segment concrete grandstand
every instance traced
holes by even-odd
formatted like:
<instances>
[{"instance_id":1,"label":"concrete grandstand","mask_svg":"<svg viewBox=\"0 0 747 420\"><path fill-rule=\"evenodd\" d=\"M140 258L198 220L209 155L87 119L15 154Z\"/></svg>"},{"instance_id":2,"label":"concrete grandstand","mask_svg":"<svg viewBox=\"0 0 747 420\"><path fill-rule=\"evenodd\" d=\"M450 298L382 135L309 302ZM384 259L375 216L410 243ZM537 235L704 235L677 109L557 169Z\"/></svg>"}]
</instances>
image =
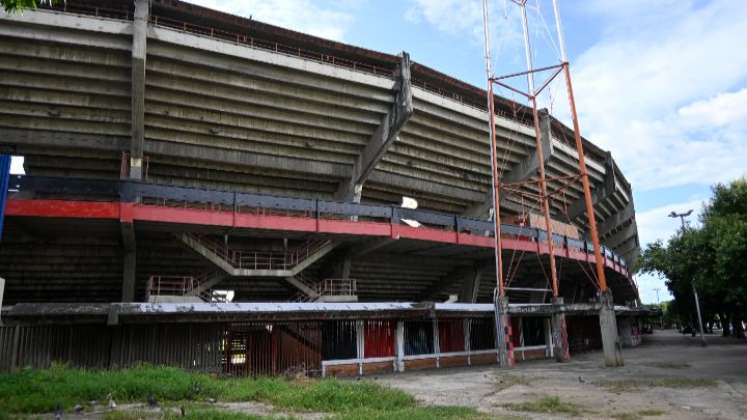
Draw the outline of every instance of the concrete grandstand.
<instances>
[{"instance_id":1,"label":"concrete grandstand","mask_svg":"<svg viewBox=\"0 0 747 420\"><path fill-rule=\"evenodd\" d=\"M0 349L8 368L65 360L89 366L121 366L142 361L254 374L300 368L316 373L362 374L366 371L495 362L490 321L495 280L488 123L484 91L412 61L407 53L391 55L334 42L174 0L79 0L54 8L0 16L0 151L24 157L25 175L10 177L0 260L0 276L5 278ZM551 357L546 232L532 221L538 207L515 194L501 199L503 249L512 317L511 343L526 357ZM631 187L609 153L583 140L606 267L624 343L637 343L638 294L630 272L639 251ZM552 204L560 293L564 300L572 352L600 345L591 314L596 297L591 244L586 240L584 205L580 183L574 183ZM530 108L496 96L498 147L503 181L533 194L538 163ZM546 112L542 113L542 138L549 190L563 188L559 180L578 171L572 131ZM110 347L75 347L85 327L110 341ZM162 334L185 352L149 347L152 334ZM66 325L60 338L38 324Z\"/></svg>"}]
</instances>

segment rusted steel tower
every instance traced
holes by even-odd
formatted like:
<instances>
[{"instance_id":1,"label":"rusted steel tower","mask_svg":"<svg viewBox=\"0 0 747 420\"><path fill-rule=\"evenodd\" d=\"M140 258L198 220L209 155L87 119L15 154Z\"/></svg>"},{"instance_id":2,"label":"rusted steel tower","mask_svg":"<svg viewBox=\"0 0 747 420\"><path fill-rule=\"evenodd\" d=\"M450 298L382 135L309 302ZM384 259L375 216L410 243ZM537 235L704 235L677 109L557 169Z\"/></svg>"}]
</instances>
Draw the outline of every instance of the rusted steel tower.
<instances>
[{"instance_id":1,"label":"rusted steel tower","mask_svg":"<svg viewBox=\"0 0 747 420\"><path fill-rule=\"evenodd\" d=\"M506 301L501 253L502 249L500 235L500 200L501 184L496 156L494 84L526 98L532 110L538 166L538 180L525 182L536 182L539 190L538 197L545 222L546 238L553 302L558 307L551 323L556 359L561 362L569 359L565 319L562 311L563 299L559 295L559 282L555 258L553 228L550 210L552 196L569 187L570 183L580 180L583 192L588 232L593 248L600 308L599 318L606 366L619 366L623 363L617 340L617 329L611 292L607 284L605 273L605 264L598 233L585 156L576 107L568 59L565 47L558 0L552 0L553 10L560 55L558 64L542 67L534 67L527 11L527 0L510 0L520 9L526 65L525 71L499 76L492 75L489 32L490 25L488 1L483 0L486 69L488 89L488 108L491 143L491 157L493 197L496 232L496 327L504 325L501 308ZM579 164L578 176L554 178L565 185L549 194L547 189L548 178L545 169L537 98L561 72L563 73L573 127L575 145ZM523 90L509 84L507 80L526 75L527 89ZM537 74L549 74L539 86L534 85Z\"/></svg>"}]
</instances>

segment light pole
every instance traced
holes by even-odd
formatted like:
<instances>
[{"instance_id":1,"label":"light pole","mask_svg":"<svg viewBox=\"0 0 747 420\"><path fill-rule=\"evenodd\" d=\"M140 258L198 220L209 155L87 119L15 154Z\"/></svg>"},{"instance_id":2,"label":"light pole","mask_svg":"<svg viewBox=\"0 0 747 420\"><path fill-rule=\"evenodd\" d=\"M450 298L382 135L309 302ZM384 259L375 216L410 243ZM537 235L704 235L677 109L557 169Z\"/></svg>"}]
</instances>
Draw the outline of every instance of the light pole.
<instances>
[{"instance_id":1,"label":"light pole","mask_svg":"<svg viewBox=\"0 0 747 420\"><path fill-rule=\"evenodd\" d=\"M693 280L691 280L691 286L693 291L696 309L702 346L706 346L706 342L704 336L703 326L701 313L699 303L699 298L697 290ZM685 217L689 216L694 211L691 209L686 212L681 213L677 213L674 211L670 212L669 217L674 218L680 217L683 233L685 229Z\"/></svg>"},{"instance_id":2,"label":"light pole","mask_svg":"<svg viewBox=\"0 0 747 420\"><path fill-rule=\"evenodd\" d=\"M660 314L663 312L661 307L660 304L659 294L660 288L657 287L657 288L652 289L655 290L657 298L657 305L659 312L660 310ZM660 329L664 330L663 329L663 315L660 315L659 324Z\"/></svg>"}]
</instances>

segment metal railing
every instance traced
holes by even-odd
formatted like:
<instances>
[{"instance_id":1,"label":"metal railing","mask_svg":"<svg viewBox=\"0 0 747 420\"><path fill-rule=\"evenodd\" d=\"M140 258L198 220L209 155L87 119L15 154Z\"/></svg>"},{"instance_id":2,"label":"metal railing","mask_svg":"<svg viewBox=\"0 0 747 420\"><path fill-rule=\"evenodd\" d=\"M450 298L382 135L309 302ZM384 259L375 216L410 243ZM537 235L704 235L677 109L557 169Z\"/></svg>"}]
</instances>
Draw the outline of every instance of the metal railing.
<instances>
[{"instance_id":1,"label":"metal railing","mask_svg":"<svg viewBox=\"0 0 747 420\"><path fill-rule=\"evenodd\" d=\"M488 236L494 236L494 226L491 221L471 219L457 215L421 210L406 209L395 206L336 202L317 199L296 198L171 186L125 180L104 180L16 175L11 177L9 184L9 192L32 192L47 197L56 195L82 197L96 199L117 197L123 202L144 202L149 199L182 203L186 207L203 208L213 210L225 208L240 212L252 211L258 214L268 211L283 211L293 214L303 213L317 219L341 217L349 220L354 216L363 219L385 220L398 225L403 218L416 220L429 227ZM543 229L501 224L502 236L513 236L534 242L543 242L546 234ZM587 254L593 254L593 245L589 242L554 234L553 239L558 245ZM625 260L603 245L602 252L608 260L627 268ZM227 260L235 258L219 243L213 250ZM250 264L244 268L252 268ZM265 262L265 267L271 263Z\"/></svg>"},{"instance_id":2,"label":"metal railing","mask_svg":"<svg viewBox=\"0 0 747 420\"><path fill-rule=\"evenodd\" d=\"M191 292L195 287L195 280L193 276L156 275L151 275L149 278L146 293L146 301L149 300L153 296L184 296Z\"/></svg>"},{"instance_id":3,"label":"metal railing","mask_svg":"<svg viewBox=\"0 0 747 420\"><path fill-rule=\"evenodd\" d=\"M357 295L357 280L353 279L325 279L316 284L316 292L321 296L352 296Z\"/></svg>"},{"instance_id":4,"label":"metal railing","mask_svg":"<svg viewBox=\"0 0 747 420\"><path fill-rule=\"evenodd\" d=\"M204 246L224 260L230 263L233 267L241 269L266 270L290 270L310 257L330 243L329 240L308 241L300 246L281 251L256 250L234 249L225 244L222 244L206 237L192 234L186 234Z\"/></svg>"}]
</instances>

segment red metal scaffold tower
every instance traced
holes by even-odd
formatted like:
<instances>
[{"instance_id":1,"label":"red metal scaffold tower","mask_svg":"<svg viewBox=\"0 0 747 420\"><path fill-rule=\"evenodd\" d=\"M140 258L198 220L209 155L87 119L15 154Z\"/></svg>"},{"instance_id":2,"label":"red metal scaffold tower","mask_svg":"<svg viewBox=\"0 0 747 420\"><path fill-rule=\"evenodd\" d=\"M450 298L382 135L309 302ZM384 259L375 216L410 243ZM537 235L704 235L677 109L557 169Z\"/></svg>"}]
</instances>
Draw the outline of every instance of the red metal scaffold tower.
<instances>
[{"instance_id":1,"label":"red metal scaffold tower","mask_svg":"<svg viewBox=\"0 0 747 420\"><path fill-rule=\"evenodd\" d=\"M491 155L492 187L496 245L495 250L496 278L495 306L496 332L504 332L508 329L506 286L504 282L501 235L500 200L502 187L498 169L495 118L495 98L493 92L495 84L527 99L531 107L538 165L538 195L545 224L553 302L557 307L557 314L553 316L552 330L556 359L561 362L569 359L565 319L562 310L563 301L559 294L558 278L554 251L553 228L550 212L550 199L574 181L580 179L582 185L590 239L594 248L596 279L600 303L599 318L606 366L619 366L623 364L617 341L617 329L611 293L606 282L604 259L602 255L585 158L570 72L569 62L566 53L559 9L557 0L552 0L553 10L560 56L558 64L535 68L529 32L529 22L527 14L527 0L509 0L520 8L526 64L525 71L495 77L492 71L490 41L490 21L488 0L483 0L483 19L485 43L485 61L487 80L487 100ZM564 76L566 91L573 128L579 168L578 176L564 179L565 186L548 194L543 151L537 98L561 72ZM511 366L507 349L507 334L497 333L498 362L502 366ZM508 84L508 79L527 76L527 91ZM539 87L535 87L535 74L549 74Z\"/></svg>"}]
</instances>

